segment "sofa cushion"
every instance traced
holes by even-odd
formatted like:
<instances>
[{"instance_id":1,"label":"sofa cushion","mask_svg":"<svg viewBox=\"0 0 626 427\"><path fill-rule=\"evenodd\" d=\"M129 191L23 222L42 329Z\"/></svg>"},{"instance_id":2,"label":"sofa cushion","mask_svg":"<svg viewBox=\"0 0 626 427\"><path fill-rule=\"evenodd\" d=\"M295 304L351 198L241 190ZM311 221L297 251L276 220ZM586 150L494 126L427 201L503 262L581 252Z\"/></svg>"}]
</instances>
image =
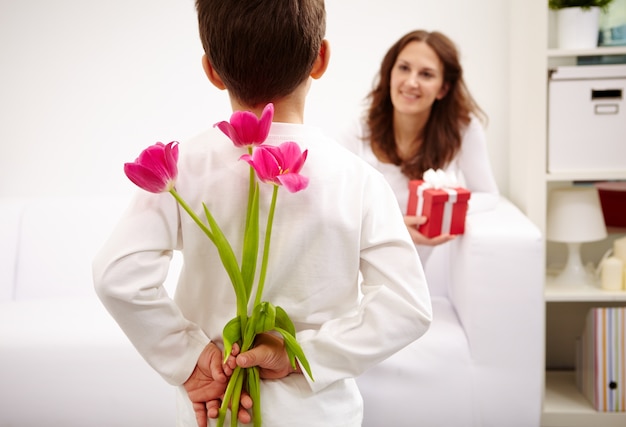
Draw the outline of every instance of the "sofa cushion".
<instances>
[{"instance_id":1,"label":"sofa cushion","mask_svg":"<svg viewBox=\"0 0 626 427\"><path fill-rule=\"evenodd\" d=\"M397 353L366 372L357 379L364 401L364 418L363 427L373 427L388 426L400 427L425 426L460 427L473 425L471 380L472 368L469 345L462 328L451 304L447 299L440 297L433 297L433 322L425 335Z\"/></svg>"},{"instance_id":2,"label":"sofa cushion","mask_svg":"<svg viewBox=\"0 0 626 427\"><path fill-rule=\"evenodd\" d=\"M0 425L31 426L41 425L58 426L138 426L175 425L175 388L167 384L141 357L96 298L70 297L0 303L0 402L4 402L0 415Z\"/></svg>"}]
</instances>

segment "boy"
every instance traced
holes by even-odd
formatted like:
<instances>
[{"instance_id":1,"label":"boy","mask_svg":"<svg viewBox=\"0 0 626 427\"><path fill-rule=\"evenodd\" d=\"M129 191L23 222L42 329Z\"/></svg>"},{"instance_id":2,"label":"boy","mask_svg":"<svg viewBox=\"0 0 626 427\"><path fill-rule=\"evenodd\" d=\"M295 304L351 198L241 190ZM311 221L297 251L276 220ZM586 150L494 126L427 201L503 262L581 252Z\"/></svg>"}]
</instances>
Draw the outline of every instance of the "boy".
<instances>
[{"instance_id":1,"label":"boy","mask_svg":"<svg viewBox=\"0 0 626 427\"><path fill-rule=\"evenodd\" d=\"M222 328L235 314L235 294L213 245L169 195L140 192L94 262L94 282L99 297L144 358L166 381L178 387L178 426L204 426L217 416L217 407L235 362L243 367L259 365L261 374L261 408L265 426L361 426L363 403L353 378L421 336L432 321L430 300L422 268L392 192L382 176L318 130L303 124L304 102L311 80L323 76L329 61L329 47L326 41L324 0L196 0L200 33L205 52L203 64L207 77L216 87L227 90L234 110L249 110L259 115L268 102L274 103L274 118L266 144L277 145L285 141L296 141L309 155L301 173L309 178L309 187L295 194L281 192L276 209L264 299L284 308L296 325L298 340L310 364L315 381L291 369L281 340L272 334L259 337L254 348L222 365ZM240 254L250 169L238 158L247 151L236 147L218 130L212 129L181 145L176 190L197 213L205 202L236 251ZM182 251L184 264L173 301L162 288L173 249ZM261 185L261 218L265 218L271 195L270 185ZM247 410L255 403L244 395L239 420L244 423L251 421Z\"/></svg>"}]
</instances>

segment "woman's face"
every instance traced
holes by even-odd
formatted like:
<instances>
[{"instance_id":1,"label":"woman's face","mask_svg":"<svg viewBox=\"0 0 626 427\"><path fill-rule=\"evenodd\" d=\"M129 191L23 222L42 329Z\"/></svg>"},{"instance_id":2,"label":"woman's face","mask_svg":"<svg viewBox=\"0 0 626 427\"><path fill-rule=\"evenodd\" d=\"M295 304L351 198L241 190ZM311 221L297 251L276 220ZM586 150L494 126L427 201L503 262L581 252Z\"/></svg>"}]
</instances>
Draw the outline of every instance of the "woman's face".
<instances>
[{"instance_id":1,"label":"woman's face","mask_svg":"<svg viewBox=\"0 0 626 427\"><path fill-rule=\"evenodd\" d=\"M418 114L430 111L435 100L443 98L447 91L447 87L444 83L443 77L444 73L443 64L433 49L426 42L414 41L406 45L400 52L392 69L390 79L390 93L392 103L396 112L407 114Z\"/></svg>"}]
</instances>

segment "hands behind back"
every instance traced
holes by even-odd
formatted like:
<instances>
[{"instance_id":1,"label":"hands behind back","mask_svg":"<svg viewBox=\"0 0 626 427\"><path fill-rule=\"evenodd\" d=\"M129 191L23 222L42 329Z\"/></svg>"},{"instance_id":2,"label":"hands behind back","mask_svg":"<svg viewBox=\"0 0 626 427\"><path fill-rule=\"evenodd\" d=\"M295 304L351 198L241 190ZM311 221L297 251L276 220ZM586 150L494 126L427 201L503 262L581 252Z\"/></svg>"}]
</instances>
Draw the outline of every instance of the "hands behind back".
<instances>
[{"instance_id":1,"label":"hands behind back","mask_svg":"<svg viewBox=\"0 0 626 427\"><path fill-rule=\"evenodd\" d=\"M278 379L294 373L301 373L299 366L294 370L289 361L282 338L268 333L263 333L256 337L255 346L244 353L239 354L239 346L234 344L231 354L225 364L222 363L223 353L214 343L209 343L201 354L194 370L184 386L193 405L198 426L202 427L207 425L208 418L217 418L220 404L228 383L228 379L237 365L244 367L258 366L260 377L267 379ZM249 395L244 393L241 398L241 406L238 416L240 422L246 424L251 422L251 417L248 410L252 407L253 403Z\"/></svg>"},{"instance_id":2,"label":"hands behind back","mask_svg":"<svg viewBox=\"0 0 626 427\"><path fill-rule=\"evenodd\" d=\"M228 380L234 369L234 362L229 359L226 364L222 364L223 353L212 341L204 348L192 373L188 379L183 385L193 405L197 423L199 427L205 427L209 418L217 418L222 398L228 384ZM246 424L251 421L251 417L247 410L252 407L252 399L247 395L241 395L241 405L238 416L240 422Z\"/></svg>"}]
</instances>

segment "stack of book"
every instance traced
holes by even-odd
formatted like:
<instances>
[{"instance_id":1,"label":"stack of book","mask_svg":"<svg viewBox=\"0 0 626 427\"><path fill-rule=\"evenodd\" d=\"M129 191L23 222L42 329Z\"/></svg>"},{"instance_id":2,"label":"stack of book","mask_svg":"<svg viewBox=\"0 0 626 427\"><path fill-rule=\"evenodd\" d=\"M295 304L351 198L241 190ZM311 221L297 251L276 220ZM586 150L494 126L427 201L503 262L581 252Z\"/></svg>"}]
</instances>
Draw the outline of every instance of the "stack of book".
<instances>
[{"instance_id":1,"label":"stack of book","mask_svg":"<svg viewBox=\"0 0 626 427\"><path fill-rule=\"evenodd\" d=\"M593 308L588 312L583 332L578 341L576 375L578 387L597 411L608 412L626 412L626 307L602 307L600 308Z\"/></svg>"}]
</instances>

